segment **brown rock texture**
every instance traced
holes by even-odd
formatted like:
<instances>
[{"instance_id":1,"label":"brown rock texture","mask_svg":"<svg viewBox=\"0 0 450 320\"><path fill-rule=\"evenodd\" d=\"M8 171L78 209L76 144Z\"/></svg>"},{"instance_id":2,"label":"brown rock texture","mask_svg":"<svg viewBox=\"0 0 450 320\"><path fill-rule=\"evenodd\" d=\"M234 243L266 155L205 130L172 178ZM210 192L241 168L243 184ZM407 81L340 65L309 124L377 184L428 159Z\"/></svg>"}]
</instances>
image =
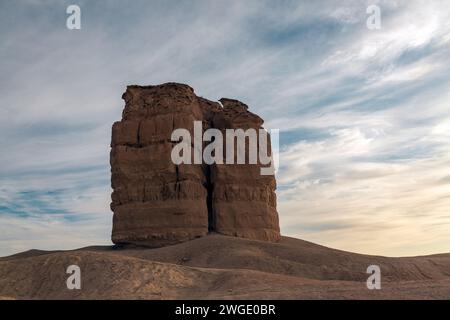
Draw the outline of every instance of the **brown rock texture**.
<instances>
[{"instance_id":1,"label":"brown rock texture","mask_svg":"<svg viewBox=\"0 0 450 320\"><path fill-rule=\"evenodd\" d=\"M278 214L276 210L276 183L274 175L261 175L260 170L262 166L258 164L227 164L224 159L224 164L212 164L211 169L211 180L213 187L212 205L215 231L226 235L270 241L278 241L280 237ZM224 141L226 137L225 129L239 129L246 130L252 128L256 130L262 129L263 120L258 116L248 111L248 107L240 101L221 98L223 109L215 114L213 120L213 126L223 132ZM237 163L237 140L234 149L234 163ZM246 154L250 153L246 142ZM246 163L249 163L247 155Z\"/></svg>"},{"instance_id":2,"label":"brown rock texture","mask_svg":"<svg viewBox=\"0 0 450 320\"><path fill-rule=\"evenodd\" d=\"M224 132L227 128L261 128L263 120L247 110L247 106L237 100L221 99L221 104L196 96L193 89L187 85L174 83L152 86L128 86L123 96L125 106L121 121L114 123L112 130L111 154L110 158L113 190L111 208L114 212L113 221L112 241L117 244L132 244L159 247L203 236L210 232L214 232L259 240L278 241L280 237L275 192L276 185L274 176L261 176L259 164L222 164L218 165L194 164L185 164L175 165L171 159L172 148L177 142L171 141L171 134L176 129L183 128L189 130L193 137L194 121L202 121L203 129L216 128ZM191 149L193 155L194 145Z\"/></svg>"}]
</instances>

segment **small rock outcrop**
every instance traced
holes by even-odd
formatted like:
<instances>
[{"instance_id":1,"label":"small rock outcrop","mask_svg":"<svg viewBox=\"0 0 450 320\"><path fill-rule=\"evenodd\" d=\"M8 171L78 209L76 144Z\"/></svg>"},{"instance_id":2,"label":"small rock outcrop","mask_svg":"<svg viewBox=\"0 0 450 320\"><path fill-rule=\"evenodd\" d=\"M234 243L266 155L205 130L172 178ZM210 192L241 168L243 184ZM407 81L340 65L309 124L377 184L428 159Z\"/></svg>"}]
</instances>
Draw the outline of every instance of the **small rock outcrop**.
<instances>
[{"instance_id":1,"label":"small rock outcrop","mask_svg":"<svg viewBox=\"0 0 450 320\"><path fill-rule=\"evenodd\" d=\"M248 111L246 105L236 100L228 99L220 99L221 104L196 96L192 88L185 84L168 83L154 86L128 86L123 96L125 103L121 121L114 123L112 130L111 154L110 158L113 190L111 208L114 212L113 221L112 241L117 244L132 244L156 247L172 244L203 236L210 232L267 241L278 241L280 237L275 191L276 185L274 175L260 175L261 164L174 164L171 158L172 147L178 142L171 141L171 134L176 129L185 128L194 136L194 121L201 121L203 129L215 128L223 132L227 129L260 129L263 123L263 119Z\"/></svg>"}]
</instances>

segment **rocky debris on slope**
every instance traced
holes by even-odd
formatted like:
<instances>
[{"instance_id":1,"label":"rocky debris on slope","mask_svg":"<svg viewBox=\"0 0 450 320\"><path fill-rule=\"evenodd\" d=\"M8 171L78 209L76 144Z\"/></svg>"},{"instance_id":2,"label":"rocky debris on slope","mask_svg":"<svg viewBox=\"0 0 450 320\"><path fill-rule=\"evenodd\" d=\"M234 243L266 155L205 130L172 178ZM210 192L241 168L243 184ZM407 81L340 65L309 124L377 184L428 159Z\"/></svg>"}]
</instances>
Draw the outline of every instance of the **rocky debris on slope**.
<instances>
[{"instance_id":1,"label":"rocky debris on slope","mask_svg":"<svg viewBox=\"0 0 450 320\"><path fill-rule=\"evenodd\" d=\"M448 299L450 292L450 254L416 257L394 258L356 254L328 248L298 239L284 237L277 243L211 234L210 235L175 245L156 248L147 248L127 246L118 250L116 246L99 246L67 251L33 251L0 259L0 300L5 298L22 299ZM368 276L365 269L372 264L379 265L382 275L382 290L368 290L366 284ZM67 280L70 275L66 273L67 267L73 264L79 265L81 272L81 290L67 290Z\"/></svg>"},{"instance_id":2,"label":"rocky debris on slope","mask_svg":"<svg viewBox=\"0 0 450 320\"><path fill-rule=\"evenodd\" d=\"M221 104L196 96L192 88L185 84L168 83L154 86L129 86L123 96L125 103L121 121L114 123L112 130L111 157L110 156L113 190L111 207L114 213L112 239L115 244L133 244L157 247L184 241L203 236L212 231L235 236L268 241L278 241L280 237L275 191L276 185L274 176L261 176L260 171L261 164L174 164L171 159L172 148L177 142L171 140L171 134L175 129L184 128L194 135L194 121L201 121L203 129L215 128L223 131L227 129L260 129L263 123L262 119L249 111L246 105L236 100L228 99L221 99Z\"/></svg>"}]
</instances>

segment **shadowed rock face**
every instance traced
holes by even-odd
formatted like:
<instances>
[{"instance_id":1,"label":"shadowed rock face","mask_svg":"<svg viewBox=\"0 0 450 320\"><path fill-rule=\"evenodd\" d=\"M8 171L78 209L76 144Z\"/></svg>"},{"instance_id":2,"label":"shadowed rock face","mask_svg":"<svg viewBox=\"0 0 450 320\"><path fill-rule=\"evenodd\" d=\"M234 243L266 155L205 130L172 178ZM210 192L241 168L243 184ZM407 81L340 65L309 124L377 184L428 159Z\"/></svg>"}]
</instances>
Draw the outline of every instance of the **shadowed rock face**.
<instances>
[{"instance_id":1,"label":"shadowed rock face","mask_svg":"<svg viewBox=\"0 0 450 320\"><path fill-rule=\"evenodd\" d=\"M249 111L246 105L236 100L228 99L221 99L222 106L218 103L196 96L192 88L183 84L169 83L155 86L129 86L123 96L125 106L121 121L114 123L112 130L111 157L112 186L113 190L111 208L114 213L113 222L112 241L117 244L133 244L157 247L184 241L203 236L212 231L224 234L260 240L276 241L280 239L275 190L276 186L274 176L261 176L259 164L220 165L192 164L175 165L171 159L171 152L175 142L170 141L173 130L180 128L188 129L193 137L194 121L203 121L203 129L216 128L222 131L225 138L225 129L236 129L261 128L264 120Z\"/></svg>"}]
</instances>

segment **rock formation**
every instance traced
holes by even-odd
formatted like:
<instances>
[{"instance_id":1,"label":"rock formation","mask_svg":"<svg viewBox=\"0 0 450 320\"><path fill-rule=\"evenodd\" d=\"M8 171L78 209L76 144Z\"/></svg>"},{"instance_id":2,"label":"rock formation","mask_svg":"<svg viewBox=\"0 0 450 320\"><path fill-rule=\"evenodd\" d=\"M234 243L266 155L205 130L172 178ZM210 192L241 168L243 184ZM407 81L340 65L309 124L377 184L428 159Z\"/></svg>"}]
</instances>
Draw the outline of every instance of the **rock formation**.
<instances>
[{"instance_id":1,"label":"rock formation","mask_svg":"<svg viewBox=\"0 0 450 320\"><path fill-rule=\"evenodd\" d=\"M249 111L246 105L236 100L221 99L221 104L196 96L192 88L184 84L169 83L155 86L128 86L123 96L125 106L121 121L114 123L112 130L111 157L112 186L113 190L111 207L114 213L112 241L117 244L133 244L157 247L184 241L205 235L209 232L213 232L259 240L276 241L280 239L275 190L276 185L274 176L265 176L260 174L261 164L185 164L175 165L171 159L171 152L175 142L170 139L174 129L185 128L193 134L195 121L202 121L203 129L214 128L221 130L236 128L261 128L263 120Z\"/></svg>"},{"instance_id":2,"label":"rock formation","mask_svg":"<svg viewBox=\"0 0 450 320\"><path fill-rule=\"evenodd\" d=\"M212 204L214 230L222 234L254 239L273 241L278 241L280 237L278 215L276 208L276 197L275 193L276 183L273 175L261 175L260 164L227 164L212 164L211 169L211 179L213 187ZM213 126L223 132L227 129L241 129L246 130L250 128L259 130L264 121L258 116L248 111L248 107L240 101L222 98L220 101L224 108L214 114ZM235 163L237 151L234 147Z\"/></svg>"}]
</instances>

